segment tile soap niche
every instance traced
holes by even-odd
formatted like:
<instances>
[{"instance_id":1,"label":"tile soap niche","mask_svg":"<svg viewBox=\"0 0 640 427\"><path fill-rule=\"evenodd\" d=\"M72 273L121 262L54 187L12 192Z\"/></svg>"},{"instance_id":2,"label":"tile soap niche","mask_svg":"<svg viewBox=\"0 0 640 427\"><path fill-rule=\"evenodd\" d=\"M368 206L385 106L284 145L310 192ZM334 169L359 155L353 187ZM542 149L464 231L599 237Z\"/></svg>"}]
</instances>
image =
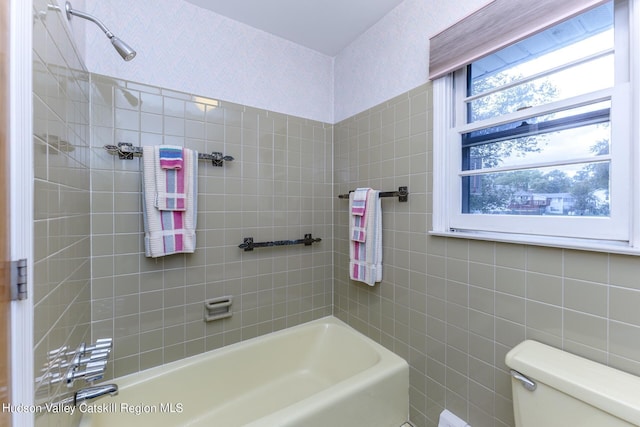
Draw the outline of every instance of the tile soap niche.
<instances>
[{"instance_id":1,"label":"tile soap niche","mask_svg":"<svg viewBox=\"0 0 640 427\"><path fill-rule=\"evenodd\" d=\"M207 322L227 318L232 316L231 306L232 306L233 296L225 296L223 297L219 297L207 300L204 303L204 320Z\"/></svg>"}]
</instances>

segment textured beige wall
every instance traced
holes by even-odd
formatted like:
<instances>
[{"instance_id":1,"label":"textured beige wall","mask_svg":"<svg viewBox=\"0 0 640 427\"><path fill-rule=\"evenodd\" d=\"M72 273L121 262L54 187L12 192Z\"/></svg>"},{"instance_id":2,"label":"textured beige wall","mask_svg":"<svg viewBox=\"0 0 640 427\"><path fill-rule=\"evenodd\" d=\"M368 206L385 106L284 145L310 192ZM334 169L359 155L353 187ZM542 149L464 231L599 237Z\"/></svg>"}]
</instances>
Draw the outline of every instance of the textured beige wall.
<instances>
[{"instance_id":1,"label":"textured beige wall","mask_svg":"<svg viewBox=\"0 0 640 427\"><path fill-rule=\"evenodd\" d=\"M635 374L640 375L640 289L640 259L630 256L427 236L431 218L432 143L431 86L427 84L335 125L335 192L343 192L359 186L369 186L388 191L403 185L409 185L409 202L405 204L393 199L383 200L383 282L372 287L348 280L347 202L335 206L335 314L407 359L411 366L411 419L417 427L435 427L439 413L446 407L475 427L513 426L510 382L504 362L506 352L524 339L532 338Z\"/></svg>"},{"instance_id":2,"label":"textured beige wall","mask_svg":"<svg viewBox=\"0 0 640 427\"><path fill-rule=\"evenodd\" d=\"M49 385L50 375L61 373L49 363L48 352L67 347L74 350L82 341L90 339L90 235L89 140L89 77L75 51L61 13L47 8L47 1L34 1L33 58L34 148L34 220L34 346L36 403L54 402L69 391L61 384ZM47 413L36 415L37 426L69 425L72 420L68 417Z\"/></svg>"},{"instance_id":3,"label":"textured beige wall","mask_svg":"<svg viewBox=\"0 0 640 427\"><path fill-rule=\"evenodd\" d=\"M114 361L108 375L120 376L331 314L332 310L332 125L92 74L91 181L92 185L92 338L114 336ZM236 159L217 168L206 162L199 162L197 238L197 252L152 259L144 257L140 159L122 160L105 152L103 145L129 142L138 145L174 144L208 153L216 150ZM245 252L237 247L245 237L254 237L255 242L303 238L309 232L323 241L312 246L271 247ZM204 301L209 298L233 295L233 317L208 323L203 322Z\"/></svg>"}]
</instances>

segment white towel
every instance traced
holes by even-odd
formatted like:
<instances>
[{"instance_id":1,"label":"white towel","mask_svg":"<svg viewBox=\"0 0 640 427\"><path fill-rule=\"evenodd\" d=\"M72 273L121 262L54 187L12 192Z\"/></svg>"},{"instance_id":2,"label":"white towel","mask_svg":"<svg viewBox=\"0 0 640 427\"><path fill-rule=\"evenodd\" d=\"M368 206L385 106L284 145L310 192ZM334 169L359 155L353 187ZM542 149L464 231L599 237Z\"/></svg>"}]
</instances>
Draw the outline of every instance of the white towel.
<instances>
[{"instance_id":1,"label":"white towel","mask_svg":"<svg viewBox=\"0 0 640 427\"><path fill-rule=\"evenodd\" d=\"M382 281L382 219L381 202L379 196L379 191L369 189L366 197L365 224L364 230L365 236L365 242L354 240L354 228L356 228L358 215L351 215L354 197L354 193L350 193L350 203L349 210L350 216L349 225L350 229L349 231L350 239L349 243L350 253L350 263L349 267L351 279L363 282L371 286L378 282Z\"/></svg>"},{"instance_id":2,"label":"white towel","mask_svg":"<svg viewBox=\"0 0 640 427\"><path fill-rule=\"evenodd\" d=\"M196 247L197 181L198 155L196 151L184 149L184 160L185 178L189 183L187 187L186 207L185 211L161 211L155 206L156 198L156 184L157 170L161 167L155 154L155 148L151 147L143 147L143 210L145 241L145 256L153 258L178 253L193 253Z\"/></svg>"}]
</instances>

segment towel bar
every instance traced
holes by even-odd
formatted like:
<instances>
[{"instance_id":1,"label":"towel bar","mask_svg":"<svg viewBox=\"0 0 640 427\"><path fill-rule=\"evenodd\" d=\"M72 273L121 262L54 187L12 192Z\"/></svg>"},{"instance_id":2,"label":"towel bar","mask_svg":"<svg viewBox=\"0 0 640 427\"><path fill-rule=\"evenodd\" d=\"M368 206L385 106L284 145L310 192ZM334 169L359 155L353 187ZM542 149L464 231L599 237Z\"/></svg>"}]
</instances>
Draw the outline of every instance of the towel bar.
<instances>
[{"instance_id":1,"label":"towel bar","mask_svg":"<svg viewBox=\"0 0 640 427\"><path fill-rule=\"evenodd\" d=\"M303 244L306 246L309 246L316 242L320 242L322 240L319 238L313 238L311 234L305 234L304 239L292 240L285 240L266 242L254 242L253 237L244 238L244 242L237 247L245 250L243 251L251 251L255 248L267 247L276 246L283 246Z\"/></svg>"},{"instance_id":2,"label":"towel bar","mask_svg":"<svg viewBox=\"0 0 640 427\"><path fill-rule=\"evenodd\" d=\"M119 142L117 146L113 145L105 145L104 148L109 154L118 155L120 159L131 160L135 157L142 157L143 154L142 147L134 147L132 143ZM211 160L213 166L219 167L223 166L224 161L232 161L235 159L231 156L223 156L223 154L219 152L213 152L210 154L198 153L198 160Z\"/></svg>"},{"instance_id":3,"label":"towel bar","mask_svg":"<svg viewBox=\"0 0 640 427\"><path fill-rule=\"evenodd\" d=\"M397 191L381 192L379 193L379 197L398 197L398 202L407 202L409 193L407 186L400 186ZM351 190L346 194L342 194L338 195L338 198L343 199L349 199L349 194L355 190Z\"/></svg>"}]
</instances>

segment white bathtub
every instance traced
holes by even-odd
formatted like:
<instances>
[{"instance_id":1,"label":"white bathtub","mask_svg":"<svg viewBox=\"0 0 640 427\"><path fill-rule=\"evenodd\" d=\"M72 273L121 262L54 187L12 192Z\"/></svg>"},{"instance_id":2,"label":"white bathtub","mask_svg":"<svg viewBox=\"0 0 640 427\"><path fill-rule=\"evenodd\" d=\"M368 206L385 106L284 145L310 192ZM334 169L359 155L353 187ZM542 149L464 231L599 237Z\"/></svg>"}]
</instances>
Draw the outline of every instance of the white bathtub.
<instances>
[{"instance_id":1,"label":"white bathtub","mask_svg":"<svg viewBox=\"0 0 640 427\"><path fill-rule=\"evenodd\" d=\"M406 361L333 317L326 317L318 320L114 380L120 391L117 397L105 397L78 407L83 412L80 427L114 427L137 426L172 427L177 426L206 427L398 427L408 420L409 400L409 370Z\"/></svg>"}]
</instances>

